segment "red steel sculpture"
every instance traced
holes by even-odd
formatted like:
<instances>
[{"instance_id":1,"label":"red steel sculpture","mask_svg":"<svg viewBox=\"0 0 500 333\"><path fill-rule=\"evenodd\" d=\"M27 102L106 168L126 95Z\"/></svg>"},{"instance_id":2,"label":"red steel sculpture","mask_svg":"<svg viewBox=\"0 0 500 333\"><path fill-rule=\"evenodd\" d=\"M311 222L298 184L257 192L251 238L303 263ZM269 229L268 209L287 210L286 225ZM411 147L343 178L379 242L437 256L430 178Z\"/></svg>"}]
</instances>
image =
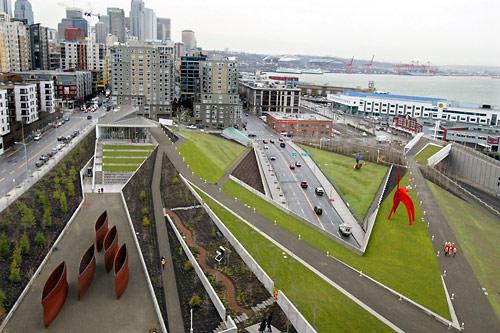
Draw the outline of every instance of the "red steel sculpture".
<instances>
[{"instance_id":1,"label":"red steel sculpture","mask_svg":"<svg viewBox=\"0 0 500 333\"><path fill-rule=\"evenodd\" d=\"M127 287L129 278L128 254L127 251L126 244L123 244L118 251L114 259L114 270L115 288L115 292L118 299L121 297Z\"/></svg>"},{"instance_id":2,"label":"red steel sculpture","mask_svg":"<svg viewBox=\"0 0 500 333\"><path fill-rule=\"evenodd\" d=\"M89 287L92 283L95 273L96 266L95 251L94 244L92 244L87 250L84 254L80 262L78 278L78 299L81 299L84 295Z\"/></svg>"},{"instance_id":3,"label":"red steel sculpture","mask_svg":"<svg viewBox=\"0 0 500 333\"><path fill-rule=\"evenodd\" d=\"M67 270L65 262L63 260L52 272L46 282L43 289L42 295L43 319L45 328L47 328L57 316L64 305L68 293Z\"/></svg>"},{"instance_id":4,"label":"red steel sculpture","mask_svg":"<svg viewBox=\"0 0 500 333\"><path fill-rule=\"evenodd\" d=\"M118 236L116 226L113 226L108 232L105 237L104 240L104 256L106 272L108 272L112 269L113 265L114 258L118 249Z\"/></svg>"},{"instance_id":5,"label":"red steel sculpture","mask_svg":"<svg viewBox=\"0 0 500 333\"><path fill-rule=\"evenodd\" d=\"M99 217L96 222L95 224L96 244L97 251L100 252L103 246L103 242L104 238L108 231L108 220L107 211L104 211Z\"/></svg>"},{"instance_id":6,"label":"red steel sculpture","mask_svg":"<svg viewBox=\"0 0 500 333\"><path fill-rule=\"evenodd\" d=\"M398 208L400 201L404 204L406 208L409 220L409 224L412 225L415 219L414 205L412 200L408 193L408 189L404 187L402 189L400 186L400 175L398 171L397 176L397 188L393 198L393 203L388 219L389 221L393 215Z\"/></svg>"}]
</instances>

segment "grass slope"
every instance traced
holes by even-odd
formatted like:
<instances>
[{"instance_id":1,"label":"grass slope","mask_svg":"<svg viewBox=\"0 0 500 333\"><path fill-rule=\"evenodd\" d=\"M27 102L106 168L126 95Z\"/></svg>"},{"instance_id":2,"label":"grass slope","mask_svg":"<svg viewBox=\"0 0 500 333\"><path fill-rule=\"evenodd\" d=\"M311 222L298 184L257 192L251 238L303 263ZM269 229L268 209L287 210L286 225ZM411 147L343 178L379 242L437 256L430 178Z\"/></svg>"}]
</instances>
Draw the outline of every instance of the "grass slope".
<instances>
[{"instance_id":1,"label":"grass slope","mask_svg":"<svg viewBox=\"0 0 500 333\"><path fill-rule=\"evenodd\" d=\"M154 150L155 147L151 145L103 145L103 149L122 150L146 150L150 151Z\"/></svg>"},{"instance_id":2,"label":"grass slope","mask_svg":"<svg viewBox=\"0 0 500 333\"><path fill-rule=\"evenodd\" d=\"M251 228L215 202L200 192L205 201L246 249L275 282L275 286L284 292L286 296L290 299L309 322L320 332L386 332L391 330L384 324L307 268L292 258L284 257L281 250Z\"/></svg>"},{"instance_id":3,"label":"grass slope","mask_svg":"<svg viewBox=\"0 0 500 333\"><path fill-rule=\"evenodd\" d=\"M427 162L428 158L429 158L443 148L440 146L435 145L431 144L428 144L425 148L420 151L415 158L417 163L423 165L427 165Z\"/></svg>"},{"instance_id":4,"label":"grass slope","mask_svg":"<svg viewBox=\"0 0 500 333\"><path fill-rule=\"evenodd\" d=\"M301 235L302 239L321 250L330 252L330 254L360 270L395 290L448 319L451 319L440 276L440 271L427 230L424 224L420 222L422 215L421 211L416 204L416 221L413 226L409 226L407 216L404 207L398 208L391 221L386 222L392 203L392 194L382 204L374 226L367 250L363 256L359 256L327 236L317 231L311 226L296 219L232 181L223 184L223 191L232 197L236 197L242 202L256 208L256 212L270 221L276 221L279 226L297 235ZM410 191L413 201L417 203L415 191ZM407 184L408 178L404 177L401 183L403 187Z\"/></svg>"},{"instance_id":5,"label":"grass slope","mask_svg":"<svg viewBox=\"0 0 500 333\"><path fill-rule=\"evenodd\" d=\"M103 157L110 157L108 156L115 157L137 157L141 156L145 158L152 152L148 150L140 150L138 151L103 151Z\"/></svg>"},{"instance_id":6,"label":"grass slope","mask_svg":"<svg viewBox=\"0 0 500 333\"><path fill-rule=\"evenodd\" d=\"M186 139L180 146L179 151L196 176L209 182L214 183L220 179L224 173L244 152L246 148L233 142L220 138L210 134L201 132L184 130L178 133Z\"/></svg>"},{"instance_id":7,"label":"grass slope","mask_svg":"<svg viewBox=\"0 0 500 333\"><path fill-rule=\"evenodd\" d=\"M481 207L476 204L471 204L455 196L431 182L427 182L428 185L458 240L461 247L459 254L463 252L472 267L482 286L486 288L489 293L488 298L494 309L499 319L500 317L500 248L497 243L500 239L500 223L499 219Z\"/></svg>"},{"instance_id":8,"label":"grass slope","mask_svg":"<svg viewBox=\"0 0 500 333\"><path fill-rule=\"evenodd\" d=\"M138 164L142 163L145 159L146 157L133 158L131 157L104 157L103 159L103 163L106 164Z\"/></svg>"},{"instance_id":9,"label":"grass slope","mask_svg":"<svg viewBox=\"0 0 500 333\"><path fill-rule=\"evenodd\" d=\"M354 158L306 146L301 146L301 148L308 152L319 167L328 178L336 187L353 212L358 221L363 219L389 167L369 162L363 162L363 167L359 170L354 170L354 166L355 162Z\"/></svg>"}]
</instances>

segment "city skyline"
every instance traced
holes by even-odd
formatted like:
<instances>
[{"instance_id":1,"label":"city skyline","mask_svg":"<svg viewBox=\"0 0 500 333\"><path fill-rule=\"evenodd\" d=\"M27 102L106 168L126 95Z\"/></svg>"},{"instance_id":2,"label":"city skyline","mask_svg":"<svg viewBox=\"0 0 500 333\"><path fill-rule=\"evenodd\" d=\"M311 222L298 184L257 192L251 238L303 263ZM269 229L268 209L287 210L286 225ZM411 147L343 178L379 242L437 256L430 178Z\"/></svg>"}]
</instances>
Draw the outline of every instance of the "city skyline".
<instances>
[{"instance_id":1,"label":"city skyline","mask_svg":"<svg viewBox=\"0 0 500 333\"><path fill-rule=\"evenodd\" d=\"M500 30L500 22L494 19L500 8L500 4L490 0L472 3L464 0L454 1L448 0L435 3L430 0L424 0L417 6L412 6L392 0L385 0L376 4L357 0L347 3L319 1L304 7L297 3L283 1L242 3L235 4L230 1L223 0L216 6L197 0L186 2L172 0L167 3L157 0L146 0L145 6L154 10L157 17L169 17L172 21L172 40L181 41L181 30L190 29L195 31L201 46L206 49L221 49L268 54L299 54L321 56L334 56L369 60L374 53L375 61L404 62L415 60L441 65L467 65L500 66L500 44L496 43L495 31ZM41 1L33 0L32 4L36 20L49 27L56 27L59 20L64 16L65 8L56 0ZM120 7L129 15L130 1L110 0L105 2L93 3L89 9L88 4L76 1L65 5L82 7L85 11L89 10L105 15L107 7Z\"/></svg>"}]
</instances>

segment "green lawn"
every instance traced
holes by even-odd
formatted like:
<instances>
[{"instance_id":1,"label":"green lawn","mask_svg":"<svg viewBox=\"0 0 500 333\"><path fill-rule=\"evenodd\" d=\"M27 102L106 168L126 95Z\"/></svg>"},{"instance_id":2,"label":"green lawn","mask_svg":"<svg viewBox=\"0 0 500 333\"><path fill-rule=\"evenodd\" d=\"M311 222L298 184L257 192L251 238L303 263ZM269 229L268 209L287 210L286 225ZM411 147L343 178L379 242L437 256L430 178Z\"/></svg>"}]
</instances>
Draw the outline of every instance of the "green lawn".
<instances>
[{"instance_id":1,"label":"green lawn","mask_svg":"<svg viewBox=\"0 0 500 333\"><path fill-rule=\"evenodd\" d=\"M428 144L425 148L418 153L415 159L417 163L423 165L427 165L427 162L428 158L429 158L440 150L443 149L441 148L443 147L432 144Z\"/></svg>"},{"instance_id":2,"label":"green lawn","mask_svg":"<svg viewBox=\"0 0 500 333\"><path fill-rule=\"evenodd\" d=\"M140 166L138 165L103 165L102 168L103 171L120 172L127 172L134 171Z\"/></svg>"},{"instance_id":3,"label":"green lawn","mask_svg":"<svg viewBox=\"0 0 500 333\"><path fill-rule=\"evenodd\" d=\"M146 156L137 158L129 157L104 157L103 159L103 163L106 164L140 164L145 160Z\"/></svg>"},{"instance_id":4,"label":"green lawn","mask_svg":"<svg viewBox=\"0 0 500 333\"><path fill-rule=\"evenodd\" d=\"M247 149L240 145L222 138L206 133L195 131L190 131L182 130L178 133L186 139L179 148L179 151L195 175L212 183L216 182L223 176L225 171L233 165L236 161Z\"/></svg>"},{"instance_id":5,"label":"green lawn","mask_svg":"<svg viewBox=\"0 0 500 333\"><path fill-rule=\"evenodd\" d=\"M387 332L391 329L307 268L295 260L284 256L281 250L240 220L201 192L199 192L206 202L238 240L275 282L275 286L284 292L309 322L312 325L316 327L318 332Z\"/></svg>"},{"instance_id":6,"label":"green lawn","mask_svg":"<svg viewBox=\"0 0 500 333\"><path fill-rule=\"evenodd\" d=\"M152 145L103 145L103 149L122 150L146 150L150 151L154 150L155 147Z\"/></svg>"},{"instance_id":7,"label":"green lawn","mask_svg":"<svg viewBox=\"0 0 500 333\"><path fill-rule=\"evenodd\" d=\"M103 157L110 157L108 156L115 157L136 157L140 156L147 157L152 152L148 150L140 150L138 151L103 151Z\"/></svg>"},{"instance_id":8,"label":"green lawn","mask_svg":"<svg viewBox=\"0 0 500 333\"><path fill-rule=\"evenodd\" d=\"M378 189L381 184L388 169L388 167L374 163L364 161L361 169L357 170L354 169L355 159L347 156L313 148L308 146L301 146L304 150L308 152L313 159L323 172L338 190L343 198L348 204L357 219L362 221L368 209L371 204Z\"/></svg>"},{"instance_id":9,"label":"green lawn","mask_svg":"<svg viewBox=\"0 0 500 333\"><path fill-rule=\"evenodd\" d=\"M409 226L407 216L404 207L399 207L390 222L385 221L392 205L392 194L382 204L365 254L360 256L315 229L311 226L296 219L232 181L223 184L223 191L232 197L236 197L242 202L256 208L256 212L270 221L276 221L279 226L301 237L305 241L323 251L329 251L330 254L360 270L395 290L448 319L451 319L440 276L440 271L426 227L421 221L422 214L420 208L416 205L416 221L413 226ZM416 192L410 191L411 196L416 204ZM408 180L405 176L401 183L403 187L407 184Z\"/></svg>"},{"instance_id":10,"label":"green lawn","mask_svg":"<svg viewBox=\"0 0 500 333\"><path fill-rule=\"evenodd\" d=\"M492 305L498 317L500 318L500 249L498 245L500 238L500 219L481 207L477 204L471 204L457 197L431 182L427 182L428 185L459 242L458 255L464 254L471 265L482 286L488 290L488 298Z\"/></svg>"}]
</instances>

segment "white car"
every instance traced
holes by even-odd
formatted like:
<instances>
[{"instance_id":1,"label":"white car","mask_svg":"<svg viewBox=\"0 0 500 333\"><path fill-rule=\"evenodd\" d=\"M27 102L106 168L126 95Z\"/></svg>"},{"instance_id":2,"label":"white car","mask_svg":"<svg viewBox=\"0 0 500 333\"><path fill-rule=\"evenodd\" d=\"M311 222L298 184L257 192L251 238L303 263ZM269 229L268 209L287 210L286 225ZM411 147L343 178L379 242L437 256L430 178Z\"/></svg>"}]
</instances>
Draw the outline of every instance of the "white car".
<instances>
[{"instance_id":1,"label":"white car","mask_svg":"<svg viewBox=\"0 0 500 333\"><path fill-rule=\"evenodd\" d=\"M264 149L269 149L269 146L268 145L264 145Z\"/></svg>"},{"instance_id":2,"label":"white car","mask_svg":"<svg viewBox=\"0 0 500 333\"><path fill-rule=\"evenodd\" d=\"M38 141L41 140L42 136L39 132L38 134L35 135L33 139L34 141Z\"/></svg>"},{"instance_id":3,"label":"white car","mask_svg":"<svg viewBox=\"0 0 500 333\"><path fill-rule=\"evenodd\" d=\"M56 148L58 151L62 150L65 146L65 144L63 143L59 144L56 146Z\"/></svg>"},{"instance_id":4,"label":"white car","mask_svg":"<svg viewBox=\"0 0 500 333\"><path fill-rule=\"evenodd\" d=\"M187 126L186 127L186 128L191 129L196 129L198 128L194 125L189 125Z\"/></svg>"}]
</instances>

